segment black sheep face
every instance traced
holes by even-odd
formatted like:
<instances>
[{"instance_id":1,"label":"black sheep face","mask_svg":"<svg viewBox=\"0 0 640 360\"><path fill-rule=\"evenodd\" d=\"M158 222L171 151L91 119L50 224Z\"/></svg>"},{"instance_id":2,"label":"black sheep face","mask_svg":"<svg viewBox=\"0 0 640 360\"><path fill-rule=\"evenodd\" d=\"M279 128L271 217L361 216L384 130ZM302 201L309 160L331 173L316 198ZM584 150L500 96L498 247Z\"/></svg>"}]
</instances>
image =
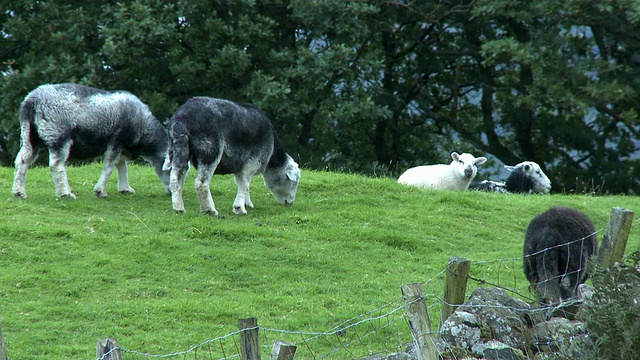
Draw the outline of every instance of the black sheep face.
<instances>
[{"instance_id":1,"label":"black sheep face","mask_svg":"<svg viewBox=\"0 0 640 360\"><path fill-rule=\"evenodd\" d=\"M507 170L511 172L506 182L506 190L511 193L542 194L548 194L551 189L551 182L538 164L531 161L525 161L513 166L504 166Z\"/></svg>"}]
</instances>

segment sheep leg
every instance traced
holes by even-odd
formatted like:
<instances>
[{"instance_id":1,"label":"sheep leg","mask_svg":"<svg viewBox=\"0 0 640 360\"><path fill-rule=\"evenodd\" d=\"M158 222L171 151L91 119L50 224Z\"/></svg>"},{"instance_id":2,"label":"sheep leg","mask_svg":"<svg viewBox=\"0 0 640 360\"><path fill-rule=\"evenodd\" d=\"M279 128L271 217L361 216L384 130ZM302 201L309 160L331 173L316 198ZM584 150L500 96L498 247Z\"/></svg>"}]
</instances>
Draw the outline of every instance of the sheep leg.
<instances>
[{"instance_id":1,"label":"sheep leg","mask_svg":"<svg viewBox=\"0 0 640 360\"><path fill-rule=\"evenodd\" d=\"M542 256L542 260L537 261L538 282L536 287L538 294L542 300L542 302L549 304L556 303L560 300L560 284L561 278L558 267L559 254L557 249L550 249L537 256Z\"/></svg>"},{"instance_id":2,"label":"sheep leg","mask_svg":"<svg viewBox=\"0 0 640 360\"><path fill-rule=\"evenodd\" d=\"M115 165L118 175L118 188L120 193L125 194L134 194L135 190L130 186L128 178L128 167L125 158L121 156L119 161Z\"/></svg>"},{"instance_id":3,"label":"sheep leg","mask_svg":"<svg viewBox=\"0 0 640 360\"><path fill-rule=\"evenodd\" d=\"M113 147L109 146L105 152L103 161L104 163L101 175L94 188L94 194L96 198L102 198L107 197L106 187L109 178L116 165L120 160L121 151L116 151Z\"/></svg>"},{"instance_id":4,"label":"sheep leg","mask_svg":"<svg viewBox=\"0 0 640 360\"><path fill-rule=\"evenodd\" d=\"M207 214L217 216L218 212L215 207L210 190L210 183L212 179L214 172L215 166L205 165L203 164L198 167L195 183L196 192L198 196L200 205L200 213Z\"/></svg>"},{"instance_id":5,"label":"sheep leg","mask_svg":"<svg viewBox=\"0 0 640 360\"><path fill-rule=\"evenodd\" d=\"M233 212L237 215L243 215L247 214L245 206L253 207L253 204L251 202L249 193L250 183L251 177L245 175L247 174L239 173L234 175L235 181L237 185L238 189L237 195L234 201L233 206Z\"/></svg>"},{"instance_id":6,"label":"sheep leg","mask_svg":"<svg viewBox=\"0 0 640 360\"><path fill-rule=\"evenodd\" d=\"M234 175L235 181L237 185L238 189L237 195L234 201L233 208L233 212L237 215L242 215L247 214L245 206L252 208L254 207L250 197L250 184L253 175L260 170L260 164L256 162L249 162L243 167L242 171Z\"/></svg>"},{"instance_id":7,"label":"sheep leg","mask_svg":"<svg viewBox=\"0 0 640 360\"><path fill-rule=\"evenodd\" d=\"M35 152L29 141L23 141L21 148L15 159L15 172L12 192L16 198L25 199L27 198L26 191L26 173L28 169L38 157L38 152Z\"/></svg>"},{"instance_id":8,"label":"sheep leg","mask_svg":"<svg viewBox=\"0 0 640 360\"><path fill-rule=\"evenodd\" d=\"M174 211L181 213L185 213L185 209L182 195L183 193L184 182L188 173L189 169L188 162L186 166L178 163L174 163L171 169L170 176L170 182L169 186L172 199L172 204Z\"/></svg>"},{"instance_id":9,"label":"sheep leg","mask_svg":"<svg viewBox=\"0 0 640 360\"><path fill-rule=\"evenodd\" d=\"M586 238L580 242L576 242L568 246L564 246L562 250L562 256L567 260L563 270L564 275L561 282L561 295L563 300L569 299L575 297L577 293L578 286L583 283L589 278L588 269L589 254L595 253L595 248L593 248L593 253L589 248L594 245L591 242L591 238Z\"/></svg>"},{"instance_id":10,"label":"sheep leg","mask_svg":"<svg viewBox=\"0 0 640 360\"><path fill-rule=\"evenodd\" d=\"M49 160L49 164L53 179L57 198L58 197L69 197L76 200L76 196L73 192L69 184L65 166L70 154L71 145L71 141L67 141L58 149L50 149Z\"/></svg>"}]
</instances>

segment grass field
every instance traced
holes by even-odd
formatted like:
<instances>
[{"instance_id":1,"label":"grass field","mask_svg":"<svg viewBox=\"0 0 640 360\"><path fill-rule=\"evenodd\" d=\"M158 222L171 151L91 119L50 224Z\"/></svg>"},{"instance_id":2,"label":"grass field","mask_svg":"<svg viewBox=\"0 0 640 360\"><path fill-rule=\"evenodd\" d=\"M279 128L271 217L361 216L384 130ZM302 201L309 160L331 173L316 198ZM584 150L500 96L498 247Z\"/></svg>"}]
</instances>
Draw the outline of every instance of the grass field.
<instances>
[{"instance_id":1,"label":"grass field","mask_svg":"<svg viewBox=\"0 0 640 360\"><path fill-rule=\"evenodd\" d=\"M590 215L602 237L612 207L618 206L640 211L639 197L570 195L528 196L472 192L437 192L400 186L393 179L304 170L295 205L288 207L279 206L257 176L253 181L252 198L256 207L246 216L236 217L231 210L236 188L231 176L214 177L212 191L220 217L215 218L199 214L191 172L185 190L186 214L177 214L150 167L136 165L130 166L130 180L137 194L125 196L117 193L116 177L112 175L106 199L94 199L92 190L100 172L100 163L68 168L69 178L78 200L56 199L48 167L37 167L27 172L27 200L15 200L11 193L13 168L0 167L0 316L9 358L95 359L95 341L109 337L117 338L123 347L153 354L177 353L201 342L236 331L238 318L257 317L261 327L297 332L323 332L391 302L401 303L400 285L426 281L441 274L451 256L464 257L478 263L497 261L499 273L492 264L480 269L480 274L511 288L526 289L527 285L519 261L525 229L532 217L553 205L570 205ZM640 237L636 218L627 253L640 247ZM397 343L411 341L408 329L398 336ZM352 354L336 354L333 358L350 358Z\"/></svg>"}]
</instances>

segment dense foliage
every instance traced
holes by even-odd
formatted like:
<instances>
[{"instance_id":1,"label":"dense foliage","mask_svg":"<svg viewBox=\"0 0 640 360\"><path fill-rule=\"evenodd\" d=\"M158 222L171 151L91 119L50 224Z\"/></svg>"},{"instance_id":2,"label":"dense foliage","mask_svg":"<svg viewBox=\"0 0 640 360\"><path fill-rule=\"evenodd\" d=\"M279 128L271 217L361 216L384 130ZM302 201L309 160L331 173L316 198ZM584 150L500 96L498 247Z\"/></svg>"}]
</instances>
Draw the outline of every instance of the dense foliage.
<instances>
[{"instance_id":1,"label":"dense foliage","mask_svg":"<svg viewBox=\"0 0 640 360\"><path fill-rule=\"evenodd\" d=\"M556 191L640 193L640 124L638 120L640 77L640 3L634 0L511 1L507 0L447 1L237 0L139 0L123 2L108 0L99 2L2 0L0 43L0 141L5 151L0 154L3 164L10 165L18 146L17 114L20 101L28 91L43 83L74 81L105 88L130 90L149 104L158 118L165 121L188 96L206 95L256 103L273 118L288 149L305 167L346 169L359 172L396 174L411 165L447 161L451 150L491 156L510 165L526 159L540 163L553 180Z\"/></svg>"},{"instance_id":2,"label":"dense foliage","mask_svg":"<svg viewBox=\"0 0 640 360\"><path fill-rule=\"evenodd\" d=\"M585 353L582 357L588 359L626 359L637 358L637 352L640 345L640 271L635 263L634 266L616 266L611 269L598 269L592 280L595 291L594 300L586 302L581 310L580 315L585 321L589 330L590 336L593 340L592 346L584 348ZM639 252L635 252L629 256L638 259Z\"/></svg>"}]
</instances>

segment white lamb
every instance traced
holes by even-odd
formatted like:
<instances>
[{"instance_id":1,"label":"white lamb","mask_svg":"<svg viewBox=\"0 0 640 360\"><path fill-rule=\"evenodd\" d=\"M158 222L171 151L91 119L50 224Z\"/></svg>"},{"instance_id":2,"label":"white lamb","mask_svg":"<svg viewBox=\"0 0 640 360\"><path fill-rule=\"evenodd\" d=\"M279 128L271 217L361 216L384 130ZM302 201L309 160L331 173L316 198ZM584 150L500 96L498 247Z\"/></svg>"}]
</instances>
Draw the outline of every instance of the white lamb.
<instances>
[{"instance_id":1,"label":"white lamb","mask_svg":"<svg viewBox=\"0 0 640 360\"><path fill-rule=\"evenodd\" d=\"M463 191L467 190L471 181L477 174L477 165L483 164L488 160L484 157L480 157L476 158L472 155L467 153L460 154L452 151L451 156L453 160L449 165L441 164L421 166L411 168L404 172L398 179L398 183L440 190L446 190Z\"/></svg>"}]
</instances>

